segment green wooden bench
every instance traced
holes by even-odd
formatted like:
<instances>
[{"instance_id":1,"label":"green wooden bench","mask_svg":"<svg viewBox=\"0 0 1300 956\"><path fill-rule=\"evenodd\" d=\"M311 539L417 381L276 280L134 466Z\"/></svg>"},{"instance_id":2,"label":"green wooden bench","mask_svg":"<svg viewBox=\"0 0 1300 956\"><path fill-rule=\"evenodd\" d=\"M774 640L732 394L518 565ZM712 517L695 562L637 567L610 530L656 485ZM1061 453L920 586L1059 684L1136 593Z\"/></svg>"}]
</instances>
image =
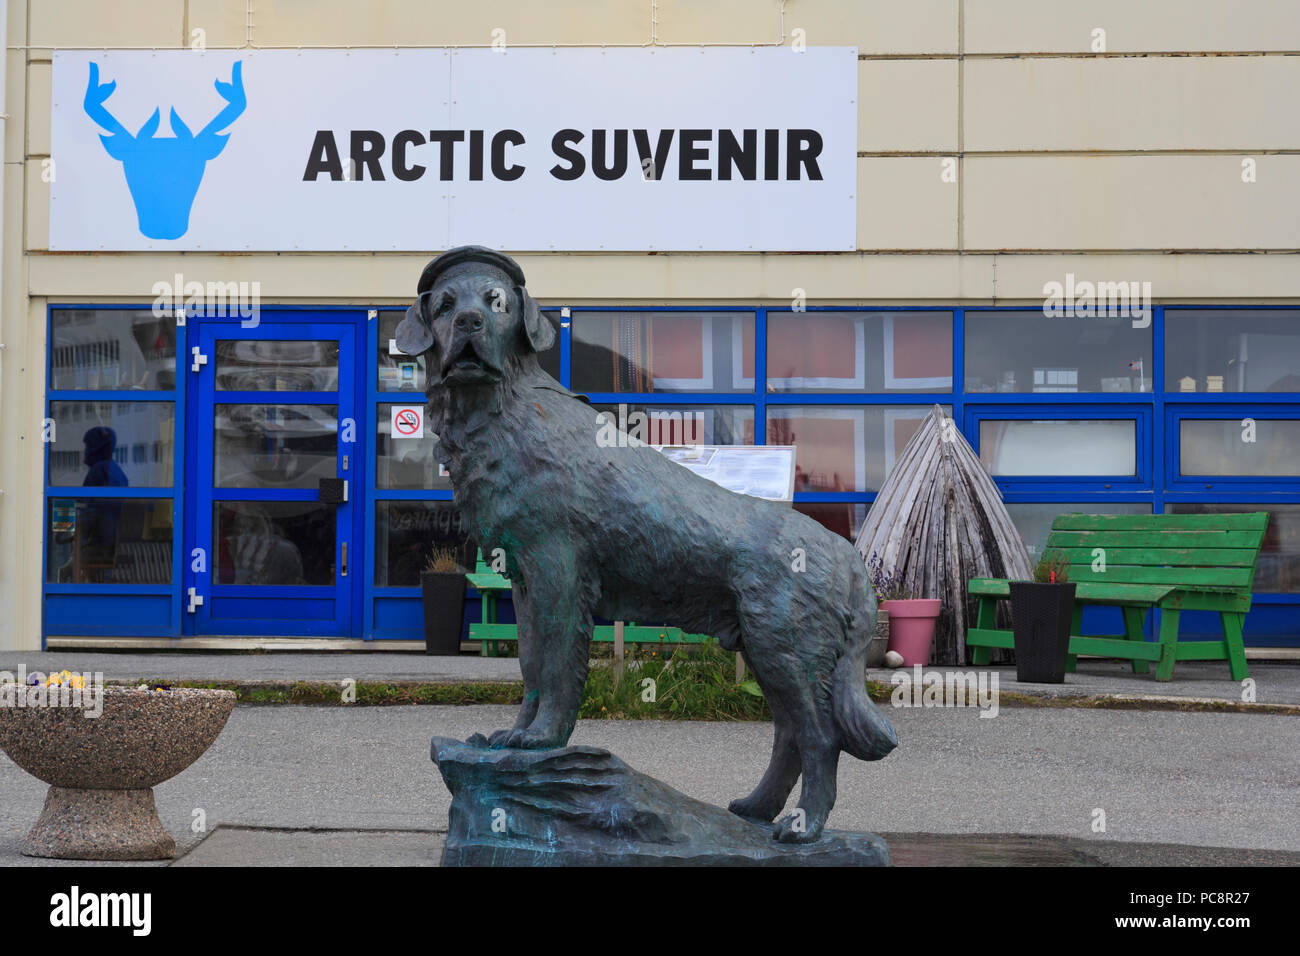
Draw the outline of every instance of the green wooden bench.
<instances>
[{"instance_id":1,"label":"green wooden bench","mask_svg":"<svg viewBox=\"0 0 1300 956\"><path fill-rule=\"evenodd\" d=\"M1150 662L1156 663L1156 680L1171 680L1176 660L1227 660L1233 681L1248 677L1242 634L1243 619L1251 604L1251 590L1258 554L1268 521L1267 512L1242 514L1150 515L1060 514L1054 519L1046 548L1060 550L1070 559L1069 579L1078 583L1069 646L1071 670L1078 654L1131 660L1134 673L1146 673ZM969 593L979 599L977 618L966 639L976 665L989 664L992 648L1014 648L1012 632L996 628L997 601L1010 598L1007 580L978 578L969 581ZM1219 611L1223 640L1178 642L1180 614L1185 610ZM1126 628L1123 635L1082 636L1081 617L1086 605L1118 606ZM1158 641L1146 642L1143 629L1146 612L1154 607L1161 611Z\"/></svg>"},{"instance_id":2,"label":"green wooden bench","mask_svg":"<svg viewBox=\"0 0 1300 956\"><path fill-rule=\"evenodd\" d=\"M482 621L470 624L468 636L469 641L480 641L480 656L500 656L499 643L518 640L516 624L497 622L497 601L500 596L509 594L512 589L510 579L495 571L484 561L481 549L477 555L475 571L466 575L468 583L480 592L482 600ZM708 635L690 634L677 627L653 627L629 623L623 626L623 639L625 643L699 644L709 640ZM594 628L593 640L612 643L615 639L615 625L599 625Z\"/></svg>"}]
</instances>

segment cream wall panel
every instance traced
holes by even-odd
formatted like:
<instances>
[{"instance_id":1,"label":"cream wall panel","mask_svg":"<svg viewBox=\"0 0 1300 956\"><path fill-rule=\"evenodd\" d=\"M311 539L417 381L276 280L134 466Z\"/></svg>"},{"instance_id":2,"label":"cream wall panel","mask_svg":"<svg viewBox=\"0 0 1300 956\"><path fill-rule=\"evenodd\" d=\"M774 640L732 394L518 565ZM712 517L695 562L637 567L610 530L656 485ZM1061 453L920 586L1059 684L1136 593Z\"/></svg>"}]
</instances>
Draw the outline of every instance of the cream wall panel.
<instances>
[{"instance_id":1,"label":"cream wall panel","mask_svg":"<svg viewBox=\"0 0 1300 956\"><path fill-rule=\"evenodd\" d=\"M958 189L955 182L943 182L941 157L859 158L858 191L858 247L865 250L940 249L956 249L957 243Z\"/></svg>"},{"instance_id":2,"label":"cream wall panel","mask_svg":"<svg viewBox=\"0 0 1300 956\"><path fill-rule=\"evenodd\" d=\"M1300 220L1295 211L1296 182L1300 181L1300 155L1257 155L1257 183L1242 183L1241 156L1223 155L967 157L965 164L965 246L969 249L1065 250L1078 249L1300 249Z\"/></svg>"},{"instance_id":3,"label":"cream wall panel","mask_svg":"<svg viewBox=\"0 0 1300 956\"><path fill-rule=\"evenodd\" d=\"M27 76L28 82L28 91L27 156L46 156L50 155L51 89L52 65L47 62L37 62L30 65Z\"/></svg>"},{"instance_id":4,"label":"cream wall panel","mask_svg":"<svg viewBox=\"0 0 1300 956\"><path fill-rule=\"evenodd\" d=\"M858 130L859 150L870 152L898 152L956 150L958 135L958 66L955 60L910 60L859 60L859 115Z\"/></svg>"},{"instance_id":5,"label":"cream wall panel","mask_svg":"<svg viewBox=\"0 0 1300 956\"><path fill-rule=\"evenodd\" d=\"M649 43L651 26L650 3L571 0L532 3L521 0L363 0L261 0L255 6L255 44L263 46L359 45L486 46L493 42L493 29L504 29L506 43L588 45Z\"/></svg>"},{"instance_id":6,"label":"cream wall panel","mask_svg":"<svg viewBox=\"0 0 1300 956\"><path fill-rule=\"evenodd\" d=\"M242 47L246 40L246 12L248 4L239 0L187 0L187 16L185 30L185 44L193 43L193 32L196 28L204 30L204 41L208 47ZM255 27L258 19L258 8L266 5L264 1L252 3L254 14L253 18Z\"/></svg>"},{"instance_id":7,"label":"cream wall panel","mask_svg":"<svg viewBox=\"0 0 1300 956\"><path fill-rule=\"evenodd\" d=\"M49 211L50 185L42 180L42 159L37 158L28 161L22 166L6 167L16 169L26 169L26 197L25 220L26 226L25 247L29 250L47 250L49 243ZM18 222L24 222L18 206L12 214L9 207L5 209L6 220L12 215L19 215ZM57 160L54 173L57 175Z\"/></svg>"},{"instance_id":8,"label":"cream wall panel","mask_svg":"<svg viewBox=\"0 0 1300 956\"><path fill-rule=\"evenodd\" d=\"M1093 28L1106 30L1106 52L1167 52L1300 51L1300 5L1293 0L1090 0L1084 4L1071 0L968 0L965 7L965 46L968 53L1091 52Z\"/></svg>"},{"instance_id":9,"label":"cream wall panel","mask_svg":"<svg viewBox=\"0 0 1300 956\"><path fill-rule=\"evenodd\" d=\"M1300 111L1295 108L1295 95L1300 86L1300 56L1075 58L968 60L965 66L965 141L967 150L1203 149L1300 149Z\"/></svg>"},{"instance_id":10,"label":"cream wall panel","mask_svg":"<svg viewBox=\"0 0 1300 956\"><path fill-rule=\"evenodd\" d=\"M1300 301L1300 253L1274 253L1254 255L1199 253L958 254L937 252L924 254L889 253L698 255L517 255L531 290L545 304L655 304L788 303L793 288L803 288L812 302L821 304L957 302L1023 304L1041 301L1043 283L1072 272L1081 279L1125 277L1153 282L1153 298L1165 302L1224 301ZM334 302L360 306L408 304L426 257L402 255L355 256L343 255L228 256L204 254L177 256L143 254L55 255L36 253L29 257L30 294L65 301L149 302L153 281L180 271L189 279L231 281L259 276L263 303Z\"/></svg>"},{"instance_id":11,"label":"cream wall panel","mask_svg":"<svg viewBox=\"0 0 1300 956\"><path fill-rule=\"evenodd\" d=\"M1073 273L1078 281L1151 281L1152 300L1159 303L1193 303L1197 301L1245 302L1274 297L1272 301L1300 301L1300 256L1292 252L1254 255L1222 254L1152 254L998 255L996 271L998 302L1041 303L1046 281L1065 282L1067 273Z\"/></svg>"},{"instance_id":12,"label":"cream wall panel","mask_svg":"<svg viewBox=\"0 0 1300 956\"><path fill-rule=\"evenodd\" d=\"M802 29L808 46L858 46L860 54L956 54L958 35L958 0L908 0L902 3L873 0L791 0L785 6L785 43L789 43L795 29ZM774 43L780 38L780 0L661 0L658 5L658 41L666 43Z\"/></svg>"},{"instance_id":13,"label":"cream wall panel","mask_svg":"<svg viewBox=\"0 0 1300 956\"><path fill-rule=\"evenodd\" d=\"M184 39L184 0L45 0L29 0L31 15L29 45L35 48L78 47L106 48L133 46L178 47ZM9 42L21 42L11 37Z\"/></svg>"}]
</instances>

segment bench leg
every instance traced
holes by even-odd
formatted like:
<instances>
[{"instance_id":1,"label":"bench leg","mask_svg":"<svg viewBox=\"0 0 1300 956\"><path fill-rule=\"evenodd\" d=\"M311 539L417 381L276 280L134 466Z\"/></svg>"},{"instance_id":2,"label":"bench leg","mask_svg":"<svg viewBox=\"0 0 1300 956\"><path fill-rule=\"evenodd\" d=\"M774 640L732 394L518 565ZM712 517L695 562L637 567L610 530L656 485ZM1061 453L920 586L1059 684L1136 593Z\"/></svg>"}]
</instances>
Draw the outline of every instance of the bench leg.
<instances>
[{"instance_id":1,"label":"bench leg","mask_svg":"<svg viewBox=\"0 0 1300 956\"><path fill-rule=\"evenodd\" d=\"M1244 650L1242 631L1244 615L1239 613L1229 612L1221 612L1221 625L1224 635L1230 669L1231 678L1235 681L1245 680L1249 675Z\"/></svg>"},{"instance_id":2,"label":"bench leg","mask_svg":"<svg viewBox=\"0 0 1300 956\"><path fill-rule=\"evenodd\" d=\"M1072 617L1069 632L1070 636L1081 636L1082 627L1081 623L1083 610L1083 606L1076 601L1072 613ZM1070 653L1067 657L1066 671L1070 673L1076 672L1077 666L1077 654Z\"/></svg>"},{"instance_id":3,"label":"bench leg","mask_svg":"<svg viewBox=\"0 0 1300 956\"><path fill-rule=\"evenodd\" d=\"M1144 628L1144 619L1145 613L1144 608L1124 606L1122 611L1125 627L1125 635L1128 640L1141 642L1145 641ZM1133 674L1146 674L1149 670L1148 661L1135 659L1131 663Z\"/></svg>"},{"instance_id":4,"label":"bench leg","mask_svg":"<svg viewBox=\"0 0 1300 956\"><path fill-rule=\"evenodd\" d=\"M1176 609L1163 609L1161 613L1160 640L1162 653L1158 663L1155 676L1157 681L1168 681L1172 679L1176 656L1179 625L1181 611Z\"/></svg>"},{"instance_id":5,"label":"bench leg","mask_svg":"<svg viewBox=\"0 0 1300 956\"><path fill-rule=\"evenodd\" d=\"M997 602L995 598L981 597L978 602L976 625L977 629L996 629L996 618ZM977 666L982 666L990 664L993 648L980 646L971 647L972 655L972 665Z\"/></svg>"}]
</instances>

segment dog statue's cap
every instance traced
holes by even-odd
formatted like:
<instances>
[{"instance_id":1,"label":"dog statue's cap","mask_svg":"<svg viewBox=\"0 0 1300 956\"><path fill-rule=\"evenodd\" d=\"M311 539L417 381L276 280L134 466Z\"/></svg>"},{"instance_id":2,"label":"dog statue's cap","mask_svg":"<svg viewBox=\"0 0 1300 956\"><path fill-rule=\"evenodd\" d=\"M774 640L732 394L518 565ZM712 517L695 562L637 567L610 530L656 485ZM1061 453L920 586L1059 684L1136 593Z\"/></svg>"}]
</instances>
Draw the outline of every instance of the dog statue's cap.
<instances>
[{"instance_id":1,"label":"dog statue's cap","mask_svg":"<svg viewBox=\"0 0 1300 956\"><path fill-rule=\"evenodd\" d=\"M504 271L515 284L521 286L525 285L525 279L521 268L511 257L483 246L470 245L453 248L442 254L426 265L418 281L417 294L422 294L432 288L439 276L452 267L470 262L479 262L493 266Z\"/></svg>"}]
</instances>

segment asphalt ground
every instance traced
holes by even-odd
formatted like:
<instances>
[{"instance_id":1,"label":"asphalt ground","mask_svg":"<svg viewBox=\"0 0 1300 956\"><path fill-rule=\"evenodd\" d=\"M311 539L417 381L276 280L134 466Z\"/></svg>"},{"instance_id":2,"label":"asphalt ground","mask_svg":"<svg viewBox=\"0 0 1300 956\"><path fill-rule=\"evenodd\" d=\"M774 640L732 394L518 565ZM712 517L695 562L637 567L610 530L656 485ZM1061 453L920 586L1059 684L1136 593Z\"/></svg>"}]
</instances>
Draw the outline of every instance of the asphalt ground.
<instances>
[{"instance_id":1,"label":"asphalt ground","mask_svg":"<svg viewBox=\"0 0 1300 956\"><path fill-rule=\"evenodd\" d=\"M1300 722L1284 715L1007 707L990 719L969 708L890 708L901 744L886 760L866 765L847 756L841 761L838 801L829 823L833 828L899 834L1025 835L1062 838L1049 844L1108 862L1300 862ZM187 771L155 788L159 813L184 855L211 834L212 845L199 848L190 863L258 865L292 859L319 864L435 862L451 799L429 757L430 736L461 737L510 725L515 708L498 706L282 707L238 706L216 744ZM608 721L581 721L571 742L608 748L633 766L696 798L722 805L750 790L767 764L772 726L761 722ZM40 811L46 787L0 755L0 865L62 864L20 856L17 844ZM931 837L930 863L954 861ZM316 832L311 838L246 828ZM1105 831L1094 829L1103 811Z\"/></svg>"}]
</instances>

